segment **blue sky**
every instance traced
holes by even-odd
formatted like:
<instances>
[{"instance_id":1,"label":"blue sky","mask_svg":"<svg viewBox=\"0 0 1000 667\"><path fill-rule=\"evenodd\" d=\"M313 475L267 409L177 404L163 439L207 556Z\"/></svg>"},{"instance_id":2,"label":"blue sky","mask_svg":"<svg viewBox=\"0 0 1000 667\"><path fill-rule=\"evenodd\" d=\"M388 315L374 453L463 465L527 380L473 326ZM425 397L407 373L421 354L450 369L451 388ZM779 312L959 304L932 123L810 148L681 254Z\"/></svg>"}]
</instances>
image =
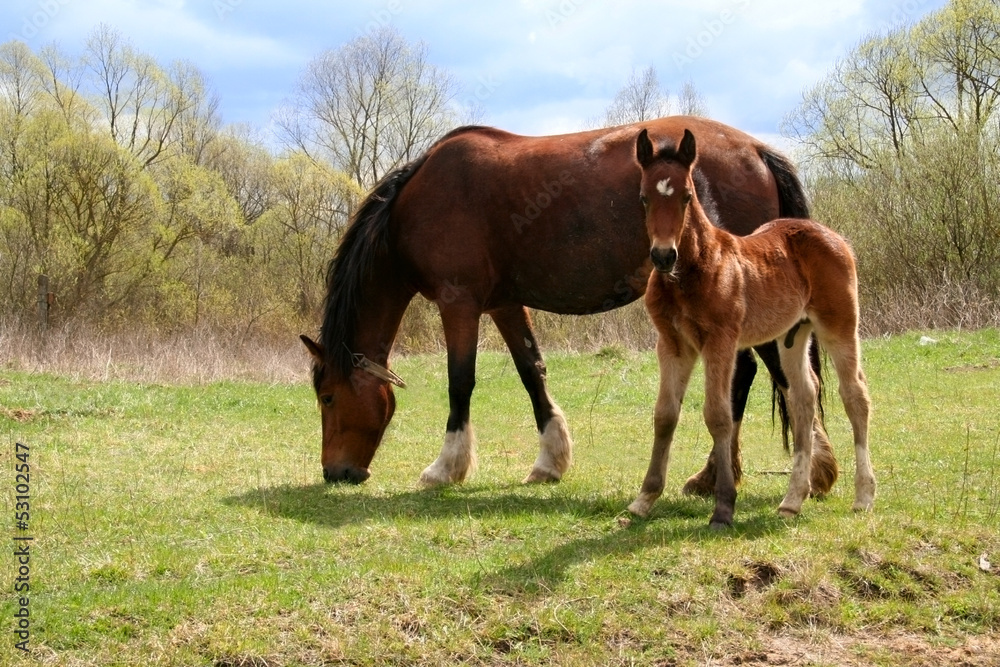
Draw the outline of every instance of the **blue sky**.
<instances>
[{"instance_id":1,"label":"blue sky","mask_svg":"<svg viewBox=\"0 0 1000 667\"><path fill-rule=\"evenodd\" d=\"M909 22L944 5L946 0L632 0L613 2L594 0L518 0L474 3L467 0L356 0L349 2L234 0L8 0L0 6L0 40L21 39L36 49L53 41L72 54L80 54L86 36L101 22L115 27L138 49L165 63L182 57L201 69L219 95L224 120L266 127L275 109L293 93L297 79L309 61L324 50L333 49L379 25L392 24L410 41L427 43L430 61L452 72L463 88L459 101L477 101L484 113L482 122L525 134L543 134L583 129L604 110L632 72L654 65L664 86L675 92L689 79L705 97L711 116L785 147L777 132L782 118L797 105L804 90L817 81L864 36L903 21Z\"/></svg>"}]
</instances>

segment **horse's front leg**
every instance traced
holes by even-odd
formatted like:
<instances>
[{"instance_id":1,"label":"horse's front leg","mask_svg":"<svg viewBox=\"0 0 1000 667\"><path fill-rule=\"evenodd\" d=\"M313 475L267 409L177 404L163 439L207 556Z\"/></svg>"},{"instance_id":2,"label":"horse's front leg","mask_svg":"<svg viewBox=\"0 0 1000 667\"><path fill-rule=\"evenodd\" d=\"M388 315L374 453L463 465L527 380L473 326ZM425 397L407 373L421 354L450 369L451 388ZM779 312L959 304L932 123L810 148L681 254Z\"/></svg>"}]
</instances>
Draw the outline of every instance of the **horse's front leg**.
<instances>
[{"instance_id":1,"label":"horse's front leg","mask_svg":"<svg viewBox=\"0 0 1000 667\"><path fill-rule=\"evenodd\" d=\"M750 389L757 371L757 364L751 351L748 349L739 351L737 355L731 395L733 422L730 451L733 470L734 483L737 487L741 484L742 474L740 438L742 421L745 411ZM682 494L709 497L714 496L716 480L716 463L713 451L711 452L703 469L688 479L682 490Z\"/></svg>"},{"instance_id":2,"label":"horse's front leg","mask_svg":"<svg viewBox=\"0 0 1000 667\"><path fill-rule=\"evenodd\" d=\"M564 414L548 393L546 385L546 368L534 335L527 309L522 306L515 306L490 312L490 314L507 345L522 382L530 398L540 442L540 451L531 471L523 483L558 482L571 465L573 444Z\"/></svg>"},{"instance_id":3,"label":"horse's front leg","mask_svg":"<svg viewBox=\"0 0 1000 667\"><path fill-rule=\"evenodd\" d=\"M737 349L735 336L721 336L709 342L702 351L705 371L705 392L704 419L713 440L713 454L716 460L715 509L710 520L710 527L718 529L732 525L736 499L736 490L730 449L733 435L733 414L730 394L734 373Z\"/></svg>"},{"instance_id":4,"label":"horse's front leg","mask_svg":"<svg viewBox=\"0 0 1000 667\"><path fill-rule=\"evenodd\" d=\"M676 337L662 332L656 345L660 374L659 392L654 412L654 440L650 462L638 496L628 507L629 512L640 517L647 517L653 504L662 494L673 435L679 419L682 400L697 357L696 352Z\"/></svg>"},{"instance_id":5,"label":"horse's front leg","mask_svg":"<svg viewBox=\"0 0 1000 667\"><path fill-rule=\"evenodd\" d=\"M475 441L470 421L470 402L475 383L475 371L478 340L480 311L473 304L454 303L440 306L447 348L450 410L443 447L438 458L421 473L420 482L429 486L463 482L476 465Z\"/></svg>"}]
</instances>

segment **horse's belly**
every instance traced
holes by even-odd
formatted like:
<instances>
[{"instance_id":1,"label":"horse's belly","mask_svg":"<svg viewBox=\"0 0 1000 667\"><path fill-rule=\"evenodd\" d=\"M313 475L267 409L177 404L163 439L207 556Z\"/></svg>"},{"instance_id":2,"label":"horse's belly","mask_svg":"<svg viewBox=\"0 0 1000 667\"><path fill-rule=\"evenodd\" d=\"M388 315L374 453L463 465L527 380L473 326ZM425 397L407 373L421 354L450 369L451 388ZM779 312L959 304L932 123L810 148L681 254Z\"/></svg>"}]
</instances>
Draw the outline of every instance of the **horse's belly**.
<instances>
[{"instance_id":1,"label":"horse's belly","mask_svg":"<svg viewBox=\"0 0 1000 667\"><path fill-rule=\"evenodd\" d=\"M553 266L549 271L519 271L512 275L511 286L507 297L531 308L561 314L589 314L607 311L623 306L639 298L645 292L649 269L640 262L622 262L613 267L575 267L570 270Z\"/></svg>"},{"instance_id":2,"label":"horse's belly","mask_svg":"<svg viewBox=\"0 0 1000 667\"><path fill-rule=\"evenodd\" d=\"M797 295L793 296L791 290L785 291L776 290L772 297L758 303L750 302L744 316L740 337L740 347L745 348L767 343L784 335L794 326L807 318L805 300Z\"/></svg>"}]
</instances>

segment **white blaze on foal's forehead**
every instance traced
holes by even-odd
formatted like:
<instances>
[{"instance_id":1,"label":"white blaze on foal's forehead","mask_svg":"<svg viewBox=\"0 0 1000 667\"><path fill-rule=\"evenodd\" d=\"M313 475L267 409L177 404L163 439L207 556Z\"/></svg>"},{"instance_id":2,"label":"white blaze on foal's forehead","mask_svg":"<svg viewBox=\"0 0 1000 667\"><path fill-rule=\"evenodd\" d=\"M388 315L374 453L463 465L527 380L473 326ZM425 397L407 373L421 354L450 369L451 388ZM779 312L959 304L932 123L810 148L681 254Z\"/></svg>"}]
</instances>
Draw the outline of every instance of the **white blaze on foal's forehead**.
<instances>
[{"instance_id":1,"label":"white blaze on foal's forehead","mask_svg":"<svg viewBox=\"0 0 1000 667\"><path fill-rule=\"evenodd\" d=\"M656 188L659 193L664 196L667 197L671 196L674 192L674 188L669 184L671 179L667 178L658 182Z\"/></svg>"}]
</instances>

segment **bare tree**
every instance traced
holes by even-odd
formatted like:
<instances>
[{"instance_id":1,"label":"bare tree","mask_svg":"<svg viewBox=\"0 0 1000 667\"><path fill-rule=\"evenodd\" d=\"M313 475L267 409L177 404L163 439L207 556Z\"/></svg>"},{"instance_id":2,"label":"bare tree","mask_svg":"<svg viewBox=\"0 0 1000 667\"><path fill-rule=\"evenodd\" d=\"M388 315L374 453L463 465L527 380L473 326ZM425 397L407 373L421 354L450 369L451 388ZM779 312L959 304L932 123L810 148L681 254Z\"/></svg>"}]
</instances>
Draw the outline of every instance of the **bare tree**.
<instances>
[{"instance_id":1,"label":"bare tree","mask_svg":"<svg viewBox=\"0 0 1000 667\"><path fill-rule=\"evenodd\" d=\"M683 86L679 98L679 106L678 113L682 115L706 117L709 115L707 104L702 96L691 81L687 81Z\"/></svg>"},{"instance_id":2,"label":"bare tree","mask_svg":"<svg viewBox=\"0 0 1000 667\"><path fill-rule=\"evenodd\" d=\"M147 166L161 158L171 142L174 126L178 120L194 103L184 86L191 83L187 68L180 67L173 78L149 56L136 52L120 34L106 25L100 25L87 41L85 62L97 94L98 106L103 113L112 138Z\"/></svg>"},{"instance_id":3,"label":"bare tree","mask_svg":"<svg viewBox=\"0 0 1000 667\"><path fill-rule=\"evenodd\" d=\"M616 94L611 104L606 110L600 124L604 126L613 126L648 120L667 115L670 111L669 92L660 85L654 66L650 66L639 75L634 70L624 85Z\"/></svg>"},{"instance_id":4,"label":"bare tree","mask_svg":"<svg viewBox=\"0 0 1000 667\"><path fill-rule=\"evenodd\" d=\"M436 138L457 122L451 103L457 92L457 84L449 74L428 62L426 45L411 45L393 28L385 27L359 37L338 49L325 52L311 62L302 77L296 98L277 120L286 141L315 160L328 162L347 173L362 187L371 187L387 172L419 154Z\"/></svg>"}]
</instances>

